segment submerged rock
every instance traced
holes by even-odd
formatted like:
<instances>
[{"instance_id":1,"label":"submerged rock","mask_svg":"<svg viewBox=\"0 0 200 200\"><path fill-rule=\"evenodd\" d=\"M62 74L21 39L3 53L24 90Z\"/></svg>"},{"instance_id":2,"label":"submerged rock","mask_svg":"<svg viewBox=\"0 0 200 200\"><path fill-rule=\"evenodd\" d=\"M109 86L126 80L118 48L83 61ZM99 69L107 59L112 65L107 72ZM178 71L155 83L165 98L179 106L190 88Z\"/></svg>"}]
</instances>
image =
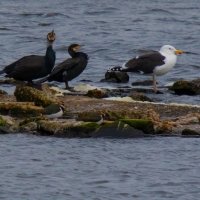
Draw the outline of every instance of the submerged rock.
<instances>
[{"instance_id":1,"label":"submerged rock","mask_svg":"<svg viewBox=\"0 0 200 200\"><path fill-rule=\"evenodd\" d=\"M153 102L153 100L146 96L140 93L133 93L129 96L134 100L139 101L144 101Z\"/></svg>"},{"instance_id":2,"label":"submerged rock","mask_svg":"<svg viewBox=\"0 0 200 200\"><path fill-rule=\"evenodd\" d=\"M129 77L127 73L125 72L108 71L107 71L105 75L105 79L101 80L101 82L114 82L121 83L125 83L129 81Z\"/></svg>"},{"instance_id":3,"label":"submerged rock","mask_svg":"<svg viewBox=\"0 0 200 200\"><path fill-rule=\"evenodd\" d=\"M41 106L45 107L51 104L59 104L61 103L59 99L53 95L48 85L46 84L42 84L42 91L39 90L28 86L21 85L17 85L16 89L15 90L14 94L17 100L17 101L22 102L34 102L36 106Z\"/></svg>"},{"instance_id":4,"label":"submerged rock","mask_svg":"<svg viewBox=\"0 0 200 200\"><path fill-rule=\"evenodd\" d=\"M142 81L132 82L132 86L140 86L138 85L145 86L152 86L153 85L153 81L151 80L146 80Z\"/></svg>"},{"instance_id":5,"label":"submerged rock","mask_svg":"<svg viewBox=\"0 0 200 200\"><path fill-rule=\"evenodd\" d=\"M172 87L171 89L177 94L180 95L199 95L200 93L200 85L193 83L195 82L183 80L178 80L180 81L175 82Z\"/></svg>"}]
</instances>

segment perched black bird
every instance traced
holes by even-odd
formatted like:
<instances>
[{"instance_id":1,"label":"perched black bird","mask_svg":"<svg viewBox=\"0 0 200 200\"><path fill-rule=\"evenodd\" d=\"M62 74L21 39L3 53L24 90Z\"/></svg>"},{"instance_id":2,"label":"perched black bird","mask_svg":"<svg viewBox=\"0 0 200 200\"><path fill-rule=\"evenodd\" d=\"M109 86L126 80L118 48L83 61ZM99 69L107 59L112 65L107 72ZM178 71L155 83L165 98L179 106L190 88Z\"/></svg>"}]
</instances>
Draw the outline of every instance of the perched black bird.
<instances>
[{"instance_id":1,"label":"perched black bird","mask_svg":"<svg viewBox=\"0 0 200 200\"><path fill-rule=\"evenodd\" d=\"M63 115L64 107L63 105L56 104L52 104L46 107L41 111L40 112L43 116L47 118L54 119L61 117Z\"/></svg>"},{"instance_id":2,"label":"perched black bird","mask_svg":"<svg viewBox=\"0 0 200 200\"><path fill-rule=\"evenodd\" d=\"M0 74L6 73L7 75L4 77L8 77L13 78L17 80L24 81L28 81L28 84L31 85L33 84L32 80L35 79L41 78L47 76L52 70L54 66L56 58L55 53L52 47L52 45L55 40L56 36L54 32L54 30L51 31L53 32L48 33L47 36L47 45L46 54L45 56L31 55L23 57L22 58L7 66L1 71L0 70Z\"/></svg>"},{"instance_id":3,"label":"perched black bird","mask_svg":"<svg viewBox=\"0 0 200 200\"><path fill-rule=\"evenodd\" d=\"M163 75L169 72L174 66L176 64L177 58L176 54L182 54L182 50L176 50L173 46L169 45L164 45L160 50L159 52L155 52L135 57L126 62L123 66L125 68L119 67L117 67L111 68L111 71L131 72L139 72L143 74L147 74L152 76L153 78L153 82L154 90L157 91L156 79L156 75L157 76Z\"/></svg>"},{"instance_id":4,"label":"perched black bird","mask_svg":"<svg viewBox=\"0 0 200 200\"><path fill-rule=\"evenodd\" d=\"M36 82L37 84L40 83L47 81L49 82L54 81L61 82L65 82L66 88L69 88L68 83L68 81L70 81L78 76L83 72L87 65L89 58L87 54L82 52L77 52L80 47L85 45L74 44L71 44L68 48L68 52L72 58L68 58L68 59L59 64L54 68L49 76L40 80Z\"/></svg>"}]
</instances>

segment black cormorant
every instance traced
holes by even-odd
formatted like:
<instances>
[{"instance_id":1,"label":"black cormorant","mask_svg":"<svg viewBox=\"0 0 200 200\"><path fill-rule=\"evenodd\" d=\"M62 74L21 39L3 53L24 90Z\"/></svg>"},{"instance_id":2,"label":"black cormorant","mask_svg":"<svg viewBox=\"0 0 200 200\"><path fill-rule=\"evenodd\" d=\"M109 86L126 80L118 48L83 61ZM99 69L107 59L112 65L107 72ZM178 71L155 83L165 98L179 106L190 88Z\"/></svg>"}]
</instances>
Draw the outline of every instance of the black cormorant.
<instances>
[{"instance_id":1,"label":"black cormorant","mask_svg":"<svg viewBox=\"0 0 200 200\"><path fill-rule=\"evenodd\" d=\"M56 36L54 32L54 30L51 31L53 32L48 33L47 36L47 47L45 56L31 55L23 57L22 58L7 66L1 71L0 70L0 74L6 73L7 74L5 77L13 78L17 80L24 81L28 81L29 86L33 83L32 80L35 79L41 78L47 76L51 72L53 68L55 63L56 57L55 53L52 47L52 45L55 40Z\"/></svg>"},{"instance_id":2,"label":"black cormorant","mask_svg":"<svg viewBox=\"0 0 200 200\"><path fill-rule=\"evenodd\" d=\"M87 54L82 52L77 52L80 47L85 45L73 44L71 44L68 48L68 52L72 58L69 58L59 64L54 68L49 76L40 80L36 82L37 84L40 83L47 81L49 82L54 81L61 82L65 82L66 88L69 88L68 83L68 81L70 81L80 75L86 67L88 62L89 58Z\"/></svg>"},{"instance_id":3,"label":"black cormorant","mask_svg":"<svg viewBox=\"0 0 200 200\"><path fill-rule=\"evenodd\" d=\"M169 45L164 45L160 50L159 52L155 52L148 54L142 55L131 59L122 66L124 67L115 67L111 68L111 71L131 72L139 72L143 74L147 74L152 75L153 79L153 82L154 90L157 91L156 78L156 76L164 75L165 74L171 70L174 66L176 64L177 58L176 54L182 54L182 50L176 50L173 46Z\"/></svg>"}]
</instances>

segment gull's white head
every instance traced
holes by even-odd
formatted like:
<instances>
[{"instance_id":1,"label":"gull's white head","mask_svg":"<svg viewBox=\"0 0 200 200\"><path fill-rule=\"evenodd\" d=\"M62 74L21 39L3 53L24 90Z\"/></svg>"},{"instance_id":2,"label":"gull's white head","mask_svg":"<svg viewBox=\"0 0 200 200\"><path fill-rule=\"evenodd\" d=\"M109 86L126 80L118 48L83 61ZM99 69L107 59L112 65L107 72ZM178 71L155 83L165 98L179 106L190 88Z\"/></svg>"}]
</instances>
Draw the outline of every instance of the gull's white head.
<instances>
[{"instance_id":1,"label":"gull's white head","mask_svg":"<svg viewBox=\"0 0 200 200\"><path fill-rule=\"evenodd\" d=\"M176 50L173 46L169 45L165 45L161 47L160 52L167 53L165 54L171 55L178 54L182 54L182 51L180 50Z\"/></svg>"}]
</instances>

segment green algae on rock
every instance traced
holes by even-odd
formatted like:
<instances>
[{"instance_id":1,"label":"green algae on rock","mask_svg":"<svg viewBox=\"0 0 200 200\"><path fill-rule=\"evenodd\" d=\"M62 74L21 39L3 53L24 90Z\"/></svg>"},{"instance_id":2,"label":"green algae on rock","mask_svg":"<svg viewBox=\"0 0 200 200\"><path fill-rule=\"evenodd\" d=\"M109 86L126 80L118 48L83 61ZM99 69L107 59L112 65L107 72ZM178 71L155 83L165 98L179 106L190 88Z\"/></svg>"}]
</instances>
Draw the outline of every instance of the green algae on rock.
<instances>
[{"instance_id":1,"label":"green algae on rock","mask_svg":"<svg viewBox=\"0 0 200 200\"><path fill-rule=\"evenodd\" d=\"M136 129L140 130L147 134L154 134L155 130L154 129L154 124L151 120L139 119L120 119L119 121L123 122L123 123L127 124L132 127Z\"/></svg>"},{"instance_id":2,"label":"green algae on rock","mask_svg":"<svg viewBox=\"0 0 200 200\"><path fill-rule=\"evenodd\" d=\"M17 101L24 102L34 102L36 106L41 106L45 107L51 104L59 104L61 103L59 99L54 96L51 91L47 84L42 84L42 91L39 90L28 86L21 85L17 85L15 90L14 94L17 100Z\"/></svg>"},{"instance_id":3,"label":"green algae on rock","mask_svg":"<svg viewBox=\"0 0 200 200\"><path fill-rule=\"evenodd\" d=\"M122 121L119 121L115 122L103 125L98 129L92 133L92 137L97 138L101 137L106 138L116 138L120 139L125 138L134 138L149 137L149 135L145 134L140 130L134 128L130 126L126 123L123 123Z\"/></svg>"}]
</instances>

